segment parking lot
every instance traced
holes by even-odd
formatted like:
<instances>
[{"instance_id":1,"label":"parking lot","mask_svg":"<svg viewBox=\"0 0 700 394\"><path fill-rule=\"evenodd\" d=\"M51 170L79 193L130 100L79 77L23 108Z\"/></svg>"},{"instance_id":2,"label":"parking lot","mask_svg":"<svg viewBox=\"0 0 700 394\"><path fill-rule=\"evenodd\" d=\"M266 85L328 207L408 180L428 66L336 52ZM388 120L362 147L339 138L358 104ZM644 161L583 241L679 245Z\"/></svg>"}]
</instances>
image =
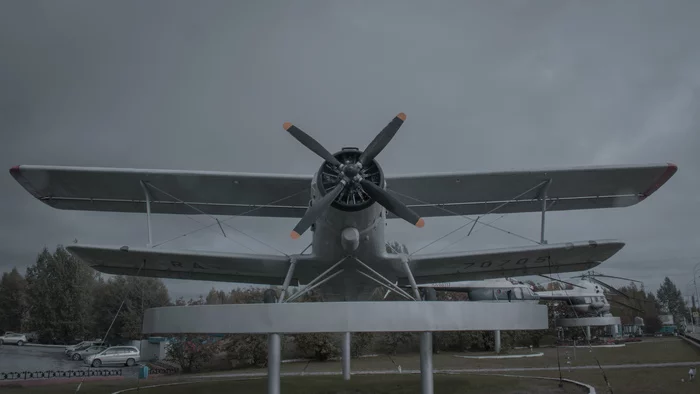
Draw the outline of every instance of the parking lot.
<instances>
[{"instance_id":1,"label":"parking lot","mask_svg":"<svg viewBox=\"0 0 700 394\"><path fill-rule=\"evenodd\" d=\"M2 345L0 348L0 373L5 372L40 371L59 371L83 369L88 367L81 361L74 361L68 358L64 353L64 347L57 347L35 346L27 345L23 346L7 345ZM123 367L123 374L138 374L138 366L129 368ZM114 369L119 367L108 366L103 368L108 369Z\"/></svg>"}]
</instances>

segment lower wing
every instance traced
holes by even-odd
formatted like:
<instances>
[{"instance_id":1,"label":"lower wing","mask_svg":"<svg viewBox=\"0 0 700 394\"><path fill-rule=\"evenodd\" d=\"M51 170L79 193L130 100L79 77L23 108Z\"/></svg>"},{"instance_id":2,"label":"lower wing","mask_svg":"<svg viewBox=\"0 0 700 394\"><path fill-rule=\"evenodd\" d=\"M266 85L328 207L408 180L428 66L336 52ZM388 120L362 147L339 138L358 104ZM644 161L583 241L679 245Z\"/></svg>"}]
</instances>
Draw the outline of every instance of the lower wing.
<instances>
[{"instance_id":1,"label":"lower wing","mask_svg":"<svg viewBox=\"0 0 700 394\"><path fill-rule=\"evenodd\" d=\"M245 283L267 285L282 285L290 264L290 258L285 256L248 254L237 254L191 251L163 250L147 248L137 248L85 245L71 245L65 249L96 270L108 274L181 279ZM293 256L298 260L303 260L312 256ZM296 277L292 279L292 284L299 282Z\"/></svg>"},{"instance_id":2,"label":"lower wing","mask_svg":"<svg viewBox=\"0 0 700 394\"><path fill-rule=\"evenodd\" d=\"M560 273L582 271L595 267L611 257L624 246L623 242L612 240L576 242L499 249L479 251L417 255L410 257L411 270L417 284L461 281ZM408 279L405 275L399 278L399 285L408 285ZM400 256L388 258L400 261Z\"/></svg>"}]
</instances>

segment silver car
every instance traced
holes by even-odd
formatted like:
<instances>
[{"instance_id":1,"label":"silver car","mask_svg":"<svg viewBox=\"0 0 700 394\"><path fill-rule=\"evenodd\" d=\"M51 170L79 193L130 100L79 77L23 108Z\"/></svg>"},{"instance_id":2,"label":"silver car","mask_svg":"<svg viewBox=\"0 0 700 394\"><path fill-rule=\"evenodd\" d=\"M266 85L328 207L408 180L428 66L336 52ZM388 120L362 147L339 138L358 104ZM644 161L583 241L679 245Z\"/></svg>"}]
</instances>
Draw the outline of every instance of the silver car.
<instances>
[{"instance_id":1,"label":"silver car","mask_svg":"<svg viewBox=\"0 0 700 394\"><path fill-rule=\"evenodd\" d=\"M102 365L119 365L134 366L140 359L140 353L137 347L130 346L114 346L95 354L84 357L84 363L96 368Z\"/></svg>"},{"instance_id":2,"label":"silver car","mask_svg":"<svg viewBox=\"0 0 700 394\"><path fill-rule=\"evenodd\" d=\"M28 341L24 334L16 333L5 333L5 335L1 336L0 337L0 345L7 344L16 344L17 346L21 346Z\"/></svg>"},{"instance_id":3,"label":"silver car","mask_svg":"<svg viewBox=\"0 0 700 394\"><path fill-rule=\"evenodd\" d=\"M91 355L99 353L107 349L107 346L91 346L86 348L74 351L70 356L72 360L78 361L83 359Z\"/></svg>"}]
</instances>

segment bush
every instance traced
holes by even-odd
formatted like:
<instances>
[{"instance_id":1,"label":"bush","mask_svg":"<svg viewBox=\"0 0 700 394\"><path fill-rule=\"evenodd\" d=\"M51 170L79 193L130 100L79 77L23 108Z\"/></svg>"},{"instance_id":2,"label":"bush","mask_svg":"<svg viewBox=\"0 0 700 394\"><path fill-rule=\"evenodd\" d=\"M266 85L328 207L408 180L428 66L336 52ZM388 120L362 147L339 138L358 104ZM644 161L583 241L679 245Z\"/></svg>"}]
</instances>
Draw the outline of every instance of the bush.
<instances>
[{"instance_id":1,"label":"bush","mask_svg":"<svg viewBox=\"0 0 700 394\"><path fill-rule=\"evenodd\" d=\"M330 333L314 333L310 334L299 334L293 335L297 350L303 355L301 356L312 358L319 361L325 361L332 357L337 356L340 352L338 336Z\"/></svg>"},{"instance_id":2,"label":"bush","mask_svg":"<svg viewBox=\"0 0 700 394\"><path fill-rule=\"evenodd\" d=\"M226 348L228 355L228 359L231 361L235 360L238 367L249 366L254 366L263 367L267 366L268 347L267 342L268 336L264 334L237 334L227 337L229 344Z\"/></svg>"},{"instance_id":3,"label":"bush","mask_svg":"<svg viewBox=\"0 0 700 394\"><path fill-rule=\"evenodd\" d=\"M202 335L189 335L188 334L175 336L170 342L166 354L166 360L172 361L178 364L184 373L188 373L199 369L204 364L210 360L219 351L219 343L212 340L212 339Z\"/></svg>"},{"instance_id":4,"label":"bush","mask_svg":"<svg viewBox=\"0 0 700 394\"><path fill-rule=\"evenodd\" d=\"M351 357L358 357L364 354L367 349L370 349L375 340L375 333L353 333L351 336Z\"/></svg>"}]
</instances>

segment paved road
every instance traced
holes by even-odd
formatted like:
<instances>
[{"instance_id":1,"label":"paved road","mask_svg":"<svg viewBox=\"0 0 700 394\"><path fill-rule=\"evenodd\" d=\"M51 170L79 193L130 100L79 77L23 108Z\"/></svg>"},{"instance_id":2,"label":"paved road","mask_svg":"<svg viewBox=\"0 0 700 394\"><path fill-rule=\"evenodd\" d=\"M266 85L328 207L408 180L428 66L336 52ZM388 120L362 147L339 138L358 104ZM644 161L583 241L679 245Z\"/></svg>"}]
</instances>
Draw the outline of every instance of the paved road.
<instances>
[{"instance_id":1,"label":"paved road","mask_svg":"<svg viewBox=\"0 0 700 394\"><path fill-rule=\"evenodd\" d=\"M75 362L64 356L64 348L23 346L7 345L2 345L0 348L0 372L30 371L45 370L63 370L78 369L84 365L80 362Z\"/></svg>"},{"instance_id":2,"label":"paved road","mask_svg":"<svg viewBox=\"0 0 700 394\"><path fill-rule=\"evenodd\" d=\"M45 347L2 345L0 348L0 372L46 371L54 371L77 370L87 368L82 361L74 361L65 356L63 347ZM138 367L123 367L123 374L129 375L138 373ZM109 366L105 369L115 369L120 367Z\"/></svg>"}]
</instances>

